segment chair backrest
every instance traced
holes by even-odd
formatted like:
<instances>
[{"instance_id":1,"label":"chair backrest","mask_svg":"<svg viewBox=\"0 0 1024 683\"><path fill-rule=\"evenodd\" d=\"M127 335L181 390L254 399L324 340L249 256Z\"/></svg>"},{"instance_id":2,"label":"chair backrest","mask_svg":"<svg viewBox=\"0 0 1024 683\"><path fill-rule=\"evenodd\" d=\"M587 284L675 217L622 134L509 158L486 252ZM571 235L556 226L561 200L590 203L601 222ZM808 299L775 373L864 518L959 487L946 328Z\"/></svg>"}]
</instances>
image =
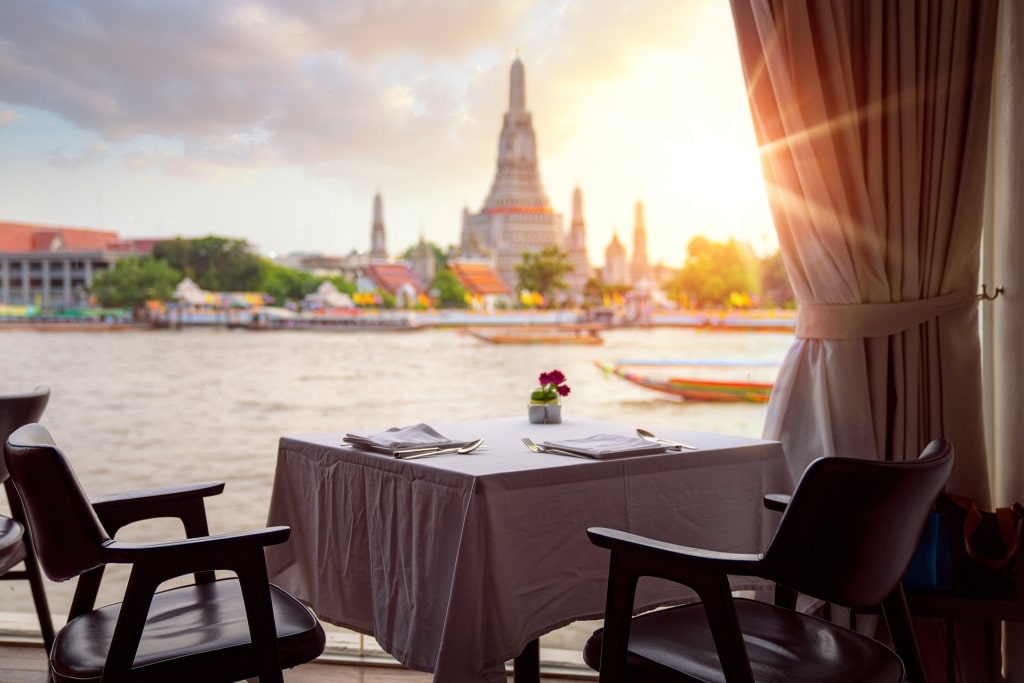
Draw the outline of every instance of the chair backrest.
<instances>
[{"instance_id":1,"label":"chair backrest","mask_svg":"<svg viewBox=\"0 0 1024 683\"><path fill-rule=\"evenodd\" d=\"M21 499L37 557L46 575L53 581L65 581L102 564L102 544L110 541L64 454L55 444L48 430L40 424L33 423L20 427L6 440L5 455L11 479Z\"/></svg>"},{"instance_id":2,"label":"chair backrest","mask_svg":"<svg viewBox=\"0 0 1024 683\"><path fill-rule=\"evenodd\" d=\"M40 386L27 393L7 395L0 395L0 449L12 432L22 425L38 422L48 402L50 394L49 388L45 386ZM0 457L0 482L5 482L8 477L7 471L2 457Z\"/></svg>"},{"instance_id":3,"label":"chair backrest","mask_svg":"<svg viewBox=\"0 0 1024 683\"><path fill-rule=\"evenodd\" d=\"M892 592L907 567L934 501L943 489L952 467L953 447L947 440L931 441L917 460L892 462L833 457L819 459L811 463L801 478L776 532L764 555L765 577L803 593L849 607L876 606Z\"/></svg>"}]
</instances>

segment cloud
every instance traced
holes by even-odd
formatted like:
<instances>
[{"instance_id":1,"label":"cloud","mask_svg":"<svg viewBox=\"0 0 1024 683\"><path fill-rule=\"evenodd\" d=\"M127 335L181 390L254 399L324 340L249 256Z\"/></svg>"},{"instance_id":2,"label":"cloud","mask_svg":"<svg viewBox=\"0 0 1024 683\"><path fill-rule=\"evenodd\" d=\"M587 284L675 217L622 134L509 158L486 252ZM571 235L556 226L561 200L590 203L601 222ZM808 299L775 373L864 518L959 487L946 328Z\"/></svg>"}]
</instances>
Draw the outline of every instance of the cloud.
<instances>
[{"instance_id":1,"label":"cloud","mask_svg":"<svg viewBox=\"0 0 1024 683\"><path fill-rule=\"evenodd\" d=\"M630 226L632 206L651 177L676 180L658 170L683 137L701 133L686 111L701 108L715 65L689 55L692 43L715 39L728 49L728 5L717 0L271 0L76 3L69 0L35 0L30 3L0 3L0 107L38 111L59 123L37 133L47 141L33 148L49 165L67 169L106 159L109 173L115 162L138 177L151 186L162 179L202 183L169 185L164 194L193 191L204 216L214 215L219 197L206 200L205 189L227 183L262 189L248 196L250 203L310 207L303 195L327 187L308 220L362 225L374 191L381 190L394 220L388 233L446 230L445 239L456 240L461 208L480 209L494 176L498 137L508 103L509 69L517 51L526 67L528 107L533 115L544 184L557 211L567 214L572 186L582 183L592 234ZM254 210L244 229L280 233L267 211ZM727 23L709 32L702 16L711 9ZM161 220L171 220L154 199L146 206ZM658 221L659 202L648 202L650 225ZM223 216L234 216L241 203L221 208ZM658 138L663 126L675 147ZM107 148L89 149L93 139ZM84 184L104 182L95 175Z\"/></svg>"},{"instance_id":2,"label":"cloud","mask_svg":"<svg viewBox=\"0 0 1024 683\"><path fill-rule=\"evenodd\" d=\"M85 167L96 165L105 159L108 149L106 145L100 143L96 143L75 151L68 151L61 147L51 149L48 153L48 163L53 167L64 170L75 170Z\"/></svg>"},{"instance_id":3,"label":"cloud","mask_svg":"<svg viewBox=\"0 0 1024 683\"><path fill-rule=\"evenodd\" d=\"M506 105L507 69L516 46L521 48L529 72L545 76L530 84L530 93L538 102L573 99L582 80L610 81L626 70L639 35L646 50L672 43L682 15L675 0L623 3L613 0L562 2L447 0L356 0L341 3L293 2L208 3L198 0L161 4L118 2L86 4L41 0L29 4L5 3L0 7L0 100L48 110L112 143L148 137L174 139L211 164L245 163L249 157L229 154L206 141L256 129L263 131L270 158L315 169L329 167L335 158L356 156L400 165L422 156L442 138L445 144L494 145L494 125Z\"/></svg>"},{"instance_id":4,"label":"cloud","mask_svg":"<svg viewBox=\"0 0 1024 683\"><path fill-rule=\"evenodd\" d=\"M19 120L20 118L16 112L12 110L0 110L0 127L10 125Z\"/></svg>"}]
</instances>

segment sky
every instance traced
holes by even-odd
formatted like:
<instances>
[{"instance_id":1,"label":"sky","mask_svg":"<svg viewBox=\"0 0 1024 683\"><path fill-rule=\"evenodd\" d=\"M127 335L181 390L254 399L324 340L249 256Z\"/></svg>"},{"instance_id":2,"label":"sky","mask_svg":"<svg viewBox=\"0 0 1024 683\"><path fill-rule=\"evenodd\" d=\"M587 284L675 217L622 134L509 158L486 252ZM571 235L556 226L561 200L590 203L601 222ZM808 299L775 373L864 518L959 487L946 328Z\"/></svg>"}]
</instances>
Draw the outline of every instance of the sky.
<instances>
[{"instance_id":1,"label":"sky","mask_svg":"<svg viewBox=\"0 0 1024 683\"><path fill-rule=\"evenodd\" d=\"M369 251L374 194L381 193L389 253L399 254L422 237L443 247L459 242L462 210L480 211L495 175L499 132L508 103L510 66L518 54L525 67L527 107L532 113L542 180L554 210L569 224L574 187L581 187L590 261L600 265L614 233L631 254L635 204L644 202L650 261L676 267L684 262L688 240L699 234L721 242L734 237L767 254L777 245L767 206L729 5L725 0L155 0L112 0L88 3L35 0L0 3L0 220L112 230L127 238L224 236L246 240L264 255L310 252L336 255Z\"/></svg>"}]
</instances>

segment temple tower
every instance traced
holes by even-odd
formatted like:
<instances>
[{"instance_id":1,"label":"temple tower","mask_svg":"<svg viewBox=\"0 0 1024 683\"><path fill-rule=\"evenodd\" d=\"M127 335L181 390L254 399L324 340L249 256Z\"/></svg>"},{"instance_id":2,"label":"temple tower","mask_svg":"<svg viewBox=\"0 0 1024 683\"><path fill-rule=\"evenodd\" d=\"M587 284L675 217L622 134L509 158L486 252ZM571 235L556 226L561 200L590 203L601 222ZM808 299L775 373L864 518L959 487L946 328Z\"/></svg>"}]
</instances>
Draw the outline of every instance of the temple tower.
<instances>
[{"instance_id":1,"label":"temple tower","mask_svg":"<svg viewBox=\"0 0 1024 683\"><path fill-rule=\"evenodd\" d=\"M421 234L418 242L411 255L411 269L425 289L429 289L433 283L436 273L436 259L432 248L425 240L424 236Z\"/></svg>"},{"instance_id":2,"label":"temple tower","mask_svg":"<svg viewBox=\"0 0 1024 683\"><path fill-rule=\"evenodd\" d=\"M480 212L475 214L464 212L460 248L461 253L468 258L485 258L491 261L502 279L510 289L515 289L519 282L514 269L521 261L522 252L534 252L553 246L562 250L564 241L562 216L554 212L542 185L538 166L535 135L530 112L526 108L524 66L517 56L511 67L508 109L504 116L502 129L499 138L497 168L490 192Z\"/></svg>"},{"instance_id":3,"label":"temple tower","mask_svg":"<svg viewBox=\"0 0 1024 683\"><path fill-rule=\"evenodd\" d=\"M373 206L373 219L371 233L371 240L370 259L386 261L388 257L386 245L386 234L383 220L382 199L379 191L375 196Z\"/></svg>"},{"instance_id":4,"label":"temple tower","mask_svg":"<svg viewBox=\"0 0 1024 683\"><path fill-rule=\"evenodd\" d=\"M633 257L630 269L631 281L634 285L642 281L651 279L650 267L647 250L647 240L644 216L644 209L642 201L637 201L635 208L635 218L633 239L634 243Z\"/></svg>"},{"instance_id":5,"label":"temple tower","mask_svg":"<svg viewBox=\"0 0 1024 683\"><path fill-rule=\"evenodd\" d=\"M578 302L582 302L585 285L590 277L590 269L586 243L586 230L583 215L583 205L582 192L578 184L573 193L571 221L567 244L568 258L573 270L565 276L565 281L569 288L569 295Z\"/></svg>"},{"instance_id":6,"label":"temple tower","mask_svg":"<svg viewBox=\"0 0 1024 683\"><path fill-rule=\"evenodd\" d=\"M628 284L628 279L626 253L624 246L620 242L616 231L614 231L612 240L606 249L605 262L603 276L604 282L609 285L621 285Z\"/></svg>"}]
</instances>

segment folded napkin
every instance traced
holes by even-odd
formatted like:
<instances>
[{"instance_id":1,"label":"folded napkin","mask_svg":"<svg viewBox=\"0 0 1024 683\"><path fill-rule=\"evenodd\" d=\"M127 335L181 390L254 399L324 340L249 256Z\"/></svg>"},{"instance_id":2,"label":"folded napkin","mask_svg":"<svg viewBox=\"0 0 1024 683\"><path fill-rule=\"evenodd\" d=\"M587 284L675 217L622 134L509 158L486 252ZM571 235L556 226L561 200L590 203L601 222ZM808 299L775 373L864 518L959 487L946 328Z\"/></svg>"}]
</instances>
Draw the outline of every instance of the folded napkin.
<instances>
[{"instance_id":1,"label":"folded napkin","mask_svg":"<svg viewBox=\"0 0 1024 683\"><path fill-rule=\"evenodd\" d=\"M342 440L358 448L391 454L401 450L419 448L454 448L468 445L472 441L453 441L425 423L402 427L394 427L377 434L366 436L348 433Z\"/></svg>"},{"instance_id":2,"label":"folded napkin","mask_svg":"<svg viewBox=\"0 0 1024 683\"><path fill-rule=\"evenodd\" d=\"M650 442L638 437L609 434L597 434L587 437L557 441L544 441L544 446L567 451L583 456L598 459L611 459L636 455L644 455L677 451L678 447Z\"/></svg>"}]
</instances>

